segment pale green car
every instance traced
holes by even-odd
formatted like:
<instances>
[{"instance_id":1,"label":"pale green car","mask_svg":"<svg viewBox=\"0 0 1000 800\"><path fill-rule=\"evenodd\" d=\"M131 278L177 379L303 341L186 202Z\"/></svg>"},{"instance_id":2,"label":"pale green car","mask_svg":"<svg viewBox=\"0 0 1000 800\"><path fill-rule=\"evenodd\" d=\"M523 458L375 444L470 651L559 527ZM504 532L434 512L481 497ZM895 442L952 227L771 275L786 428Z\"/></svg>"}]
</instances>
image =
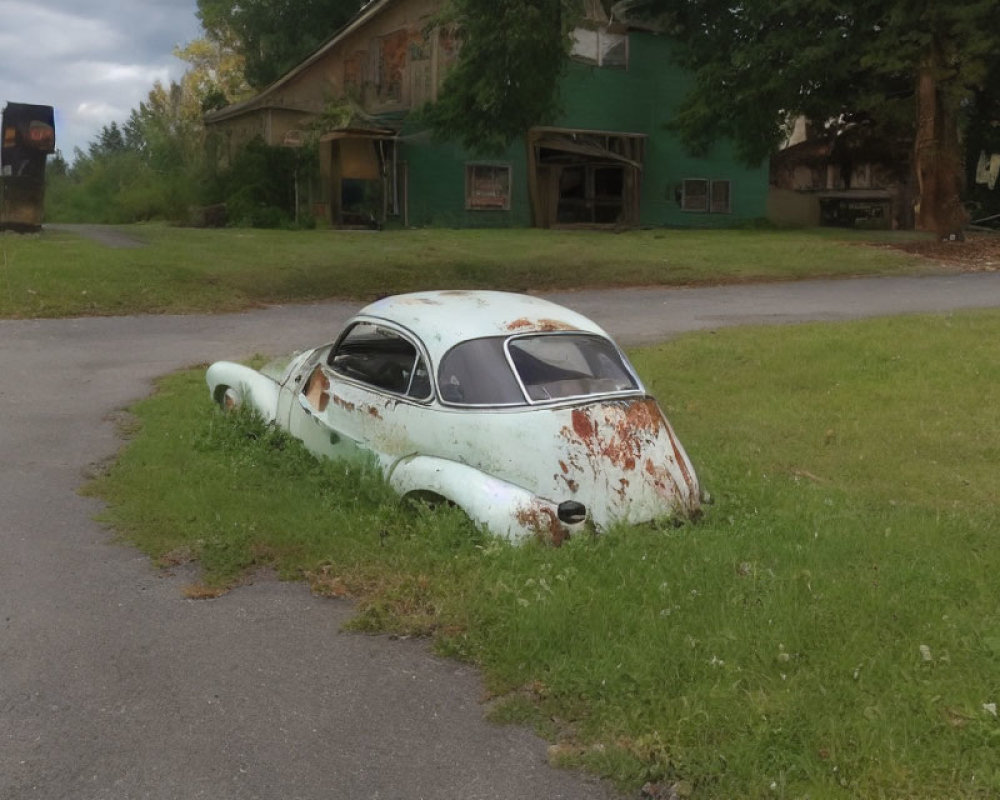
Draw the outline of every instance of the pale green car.
<instances>
[{"instance_id":1,"label":"pale green car","mask_svg":"<svg viewBox=\"0 0 1000 800\"><path fill-rule=\"evenodd\" d=\"M268 420L286 429L319 456L373 460L400 495L450 501L495 534L517 540L533 535L557 543L585 527L602 530L617 522L635 523L697 517L702 496L692 464L657 402L648 395L628 359L604 331L588 319L564 307L531 296L489 291L436 291L388 297L361 309L334 342L299 353L281 366L257 371L233 362L216 362L207 371L212 398L226 408L248 402Z\"/></svg>"}]
</instances>

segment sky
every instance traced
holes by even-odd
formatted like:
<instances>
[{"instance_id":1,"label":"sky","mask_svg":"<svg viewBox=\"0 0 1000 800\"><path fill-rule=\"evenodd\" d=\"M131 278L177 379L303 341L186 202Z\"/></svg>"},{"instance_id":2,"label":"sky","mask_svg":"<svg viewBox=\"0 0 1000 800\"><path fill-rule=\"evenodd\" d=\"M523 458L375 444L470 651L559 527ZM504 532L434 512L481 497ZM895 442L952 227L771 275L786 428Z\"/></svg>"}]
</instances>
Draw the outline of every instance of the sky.
<instances>
[{"instance_id":1,"label":"sky","mask_svg":"<svg viewBox=\"0 0 1000 800\"><path fill-rule=\"evenodd\" d=\"M123 123L149 92L157 80L166 84L181 77L187 66L172 55L173 50L202 35L194 0L0 0L0 105L15 102L54 106L56 115L56 148L71 162L75 148L85 149L110 122Z\"/></svg>"}]
</instances>

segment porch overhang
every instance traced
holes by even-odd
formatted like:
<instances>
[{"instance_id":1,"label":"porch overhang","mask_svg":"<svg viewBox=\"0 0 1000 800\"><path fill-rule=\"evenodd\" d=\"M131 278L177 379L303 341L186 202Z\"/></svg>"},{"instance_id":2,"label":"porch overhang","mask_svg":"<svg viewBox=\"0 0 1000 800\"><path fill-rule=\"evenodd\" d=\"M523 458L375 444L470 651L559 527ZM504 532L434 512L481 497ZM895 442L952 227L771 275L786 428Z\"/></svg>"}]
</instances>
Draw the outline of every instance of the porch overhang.
<instances>
[{"instance_id":1,"label":"porch overhang","mask_svg":"<svg viewBox=\"0 0 1000 800\"><path fill-rule=\"evenodd\" d=\"M346 128L340 128L321 135L319 141L322 142L328 142L350 138L363 138L379 140L394 140L398 138L398 132L390 128L358 127L350 127Z\"/></svg>"}]
</instances>

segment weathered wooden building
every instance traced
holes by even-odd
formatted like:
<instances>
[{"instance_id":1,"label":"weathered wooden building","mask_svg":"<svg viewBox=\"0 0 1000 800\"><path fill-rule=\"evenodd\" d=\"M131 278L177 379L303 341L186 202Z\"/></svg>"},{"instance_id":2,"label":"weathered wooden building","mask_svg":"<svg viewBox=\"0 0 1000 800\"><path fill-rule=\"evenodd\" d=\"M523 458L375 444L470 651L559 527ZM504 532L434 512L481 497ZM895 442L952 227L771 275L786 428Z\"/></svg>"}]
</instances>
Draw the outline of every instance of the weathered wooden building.
<instances>
[{"instance_id":1,"label":"weathered wooden building","mask_svg":"<svg viewBox=\"0 0 1000 800\"><path fill-rule=\"evenodd\" d=\"M670 61L670 39L603 16L598 3L589 3L588 19L575 31L573 60L559 88L563 115L554 125L530 129L499 158L481 158L453 143L436 142L412 117L411 112L435 99L449 68L458 57L458 43L447 30L428 26L441 0L374 0L311 56L253 98L205 116L223 162L258 135L271 145L319 147L319 172L315 185L303 190L314 213L334 225L383 224L465 227L510 226L728 226L766 215L768 167L746 168L724 142L702 158L690 156L665 125L690 85L690 78ZM349 98L355 112L322 128L325 111Z\"/></svg>"}]
</instances>

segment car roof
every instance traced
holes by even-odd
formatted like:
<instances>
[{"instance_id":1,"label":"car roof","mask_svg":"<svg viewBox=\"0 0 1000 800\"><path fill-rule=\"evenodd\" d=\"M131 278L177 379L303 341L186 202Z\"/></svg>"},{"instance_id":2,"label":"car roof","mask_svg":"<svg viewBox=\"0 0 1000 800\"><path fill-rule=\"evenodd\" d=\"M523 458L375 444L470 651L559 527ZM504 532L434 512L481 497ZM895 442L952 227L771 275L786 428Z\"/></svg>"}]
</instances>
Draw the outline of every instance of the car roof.
<instances>
[{"instance_id":1,"label":"car roof","mask_svg":"<svg viewBox=\"0 0 1000 800\"><path fill-rule=\"evenodd\" d=\"M422 340L435 360L456 344L465 340L502 335L512 335L537 332L576 331L608 336L601 328L583 315L552 302L534 296L496 291L461 290L441 290L390 296L368 305L359 312L359 316L378 318L394 322L410 330Z\"/></svg>"}]
</instances>

